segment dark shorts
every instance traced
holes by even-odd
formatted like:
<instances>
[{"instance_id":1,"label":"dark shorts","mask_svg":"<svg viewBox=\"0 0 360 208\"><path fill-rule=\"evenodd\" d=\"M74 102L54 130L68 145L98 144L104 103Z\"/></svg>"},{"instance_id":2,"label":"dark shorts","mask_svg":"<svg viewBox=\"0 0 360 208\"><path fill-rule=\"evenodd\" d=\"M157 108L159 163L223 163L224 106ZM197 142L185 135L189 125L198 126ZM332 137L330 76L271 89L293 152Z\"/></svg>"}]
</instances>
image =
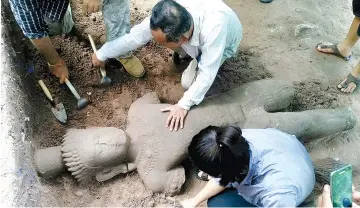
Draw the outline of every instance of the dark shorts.
<instances>
[{"instance_id":1,"label":"dark shorts","mask_svg":"<svg viewBox=\"0 0 360 208\"><path fill-rule=\"evenodd\" d=\"M353 0L352 4L353 10L353 14L358 17L360 17L360 0Z\"/></svg>"}]
</instances>

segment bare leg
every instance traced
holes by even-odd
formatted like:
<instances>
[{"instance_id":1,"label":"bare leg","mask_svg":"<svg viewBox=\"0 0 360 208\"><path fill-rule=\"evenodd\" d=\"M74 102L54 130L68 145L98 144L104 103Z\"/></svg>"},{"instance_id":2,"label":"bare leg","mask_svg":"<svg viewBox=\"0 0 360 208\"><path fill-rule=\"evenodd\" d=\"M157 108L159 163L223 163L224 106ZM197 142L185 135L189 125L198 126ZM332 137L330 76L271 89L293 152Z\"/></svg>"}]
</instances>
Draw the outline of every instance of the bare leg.
<instances>
[{"instance_id":1,"label":"bare leg","mask_svg":"<svg viewBox=\"0 0 360 208\"><path fill-rule=\"evenodd\" d=\"M359 37L357 33L358 28L360 24L360 18L355 16L351 25L348 33L345 40L338 44L337 46L340 53L345 57L350 55L352 50L352 48L356 43L358 41ZM333 49L329 48L321 48L319 45L317 48L320 52L331 53L333 52Z\"/></svg>"},{"instance_id":2,"label":"bare leg","mask_svg":"<svg viewBox=\"0 0 360 208\"><path fill-rule=\"evenodd\" d=\"M358 84L353 82L349 83L345 88L343 84L347 81L347 78L345 78L338 86L339 89L341 89L341 91L347 93L351 93L356 89L357 85ZM360 63L358 63L356 67L352 70L351 74L357 79L359 80L360 78Z\"/></svg>"}]
</instances>

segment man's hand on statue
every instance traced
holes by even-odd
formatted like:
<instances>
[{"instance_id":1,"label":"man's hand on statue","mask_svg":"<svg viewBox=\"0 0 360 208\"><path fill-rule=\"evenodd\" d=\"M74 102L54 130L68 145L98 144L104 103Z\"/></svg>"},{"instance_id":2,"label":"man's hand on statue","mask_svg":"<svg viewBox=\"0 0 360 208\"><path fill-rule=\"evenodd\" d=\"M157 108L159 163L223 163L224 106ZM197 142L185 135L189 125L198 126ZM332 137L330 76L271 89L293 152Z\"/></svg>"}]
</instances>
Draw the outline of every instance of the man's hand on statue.
<instances>
[{"instance_id":1,"label":"man's hand on statue","mask_svg":"<svg viewBox=\"0 0 360 208\"><path fill-rule=\"evenodd\" d=\"M160 110L163 112L167 112L169 111L170 113L166 121L166 127L171 129L169 130L172 131L174 130L177 131L180 126L181 130L184 126L184 122L186 115L187 117L188 110L183 109L183 108L178 105L172 105L170 106Z\"/></svg>"},{"instance_id":2,"label":"man's hand on statue","mask_svg":"<svg viewBox=\"0 0 360 208\"><path fill-rule=\"evenodd\" d=\"M100 0L83 0L82 11L84 15L89 14L97 12L101 9L102 5L102 1Z\"/></svg>"},{"instance_id":3,"label":"man's hand on statue","mask_svg":"<svg viewBox=\"0 0 360 208\"><path fill-rule=\"evenodd\" d=\"M49 69L51 73L60 79L60 83L63 84L65 81L65 79L69 78L68 68L65 62L62 59L59 61L60 62L55 64L49 63Z\"/></svg>"},{"instance_id":4,"label":"man's hand on statue","mask_svg":"<svg viewBox=\"0 0 360 208\"><path fill-rule=\"evenodd\" d=\"M94 67L102 67L100 68L105 69L105 62L103 62L99 60L98 59L95 53L93 53L92 56L92 63Z\"/></svg>"}]
</instances>

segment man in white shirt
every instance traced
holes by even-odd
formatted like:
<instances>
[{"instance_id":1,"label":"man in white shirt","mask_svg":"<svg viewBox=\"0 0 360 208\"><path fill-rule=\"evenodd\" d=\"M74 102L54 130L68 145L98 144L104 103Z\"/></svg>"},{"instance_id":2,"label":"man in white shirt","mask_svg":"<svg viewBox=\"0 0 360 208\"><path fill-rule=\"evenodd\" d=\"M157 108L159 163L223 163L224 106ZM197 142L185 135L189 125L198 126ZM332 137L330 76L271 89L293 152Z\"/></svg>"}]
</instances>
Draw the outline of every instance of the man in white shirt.
<instances>
[{"instance_id":1,"label":"man in white shirt","mask_svg":"<svg viewBox=\"0 0 360 208\"><path fill-rule=\"evenodd\" d=\"M153 38L155 41L164 46L179 52L180 57L183 58L186 53L194 59L183 73L181 82L186 91L183 96L176 105L172 105L160 111L170 112L165 125L171 130L177 130L184 127L184 120L188 112L193 105L197 105L201 103L214 80L220 67L226 59L235 56L242 37L242 26L235 12L220 0L161 0L153 7L151 17L146 18L142 23L133 27L129 33L115 40L105 43L101 49L96 52L92 57L92 61L95 66L102 66L107 58L113 58L126 53L146 44Z\"/></svg>"}]
</instances>

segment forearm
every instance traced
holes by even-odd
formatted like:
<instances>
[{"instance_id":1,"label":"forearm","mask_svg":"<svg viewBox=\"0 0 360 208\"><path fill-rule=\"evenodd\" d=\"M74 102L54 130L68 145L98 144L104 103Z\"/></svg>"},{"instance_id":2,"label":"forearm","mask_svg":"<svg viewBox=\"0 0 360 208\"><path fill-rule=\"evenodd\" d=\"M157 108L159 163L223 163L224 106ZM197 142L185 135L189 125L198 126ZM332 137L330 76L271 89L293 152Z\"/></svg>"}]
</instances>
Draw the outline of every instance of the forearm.
<instances>
[{"instance_id":1,"label":"forearm","mask_svg":"<svg viewBox=\"0 0 360 208\"><path fill-rule=\"evenodd\" d=\"M97 58L101 61L104 61L110 58L116 58L120 56L128 53L136 49L142 45L140 44L134 44L134 42L129 42L125 40L127 38L121 37L119 38L108 42L103 45L96 53Z\"/></svg>"},{"instance_id":2,"label":"forearm","mask_svg":"<svg viewBox=\"0 0 360 208\"><path fill-rule=\"evenodd\" d=\"M152 38L152 36L150 30L150 18L145 18L140 24L135 26L131 29L130 33L118 38L108 42L103 45L96 53L97 58L101 61L105 61L107 59L112 58L116 58L120 56L128 53L144 45L149 42Z\"/></svg>"},{"instance_id":3,"label":"forearm","mask_svg":"<svg viewBox=\"0 0 360 208\"><path fill-rule=\"evenodd\" d=\"M45 58L48 62L49 64L53 65L58 64L61 60L61 58L55 49L49 37L47 36L42 38L36 39L30 39L33 44L37 49Z\"/></svg>"},{"instance_id":4,"label":"forearm","mask_svg":"<svg viewBox=\"0 0 360 208\"><path fill-rule=\"evenodd\" d=\"M215 180L216 179L210 179L209 181L203 189L192 199L195 204L198 205L204 201L221 192L226 189L225 188L225 187L218 184Z\"/></svg>"}]
</instances>

